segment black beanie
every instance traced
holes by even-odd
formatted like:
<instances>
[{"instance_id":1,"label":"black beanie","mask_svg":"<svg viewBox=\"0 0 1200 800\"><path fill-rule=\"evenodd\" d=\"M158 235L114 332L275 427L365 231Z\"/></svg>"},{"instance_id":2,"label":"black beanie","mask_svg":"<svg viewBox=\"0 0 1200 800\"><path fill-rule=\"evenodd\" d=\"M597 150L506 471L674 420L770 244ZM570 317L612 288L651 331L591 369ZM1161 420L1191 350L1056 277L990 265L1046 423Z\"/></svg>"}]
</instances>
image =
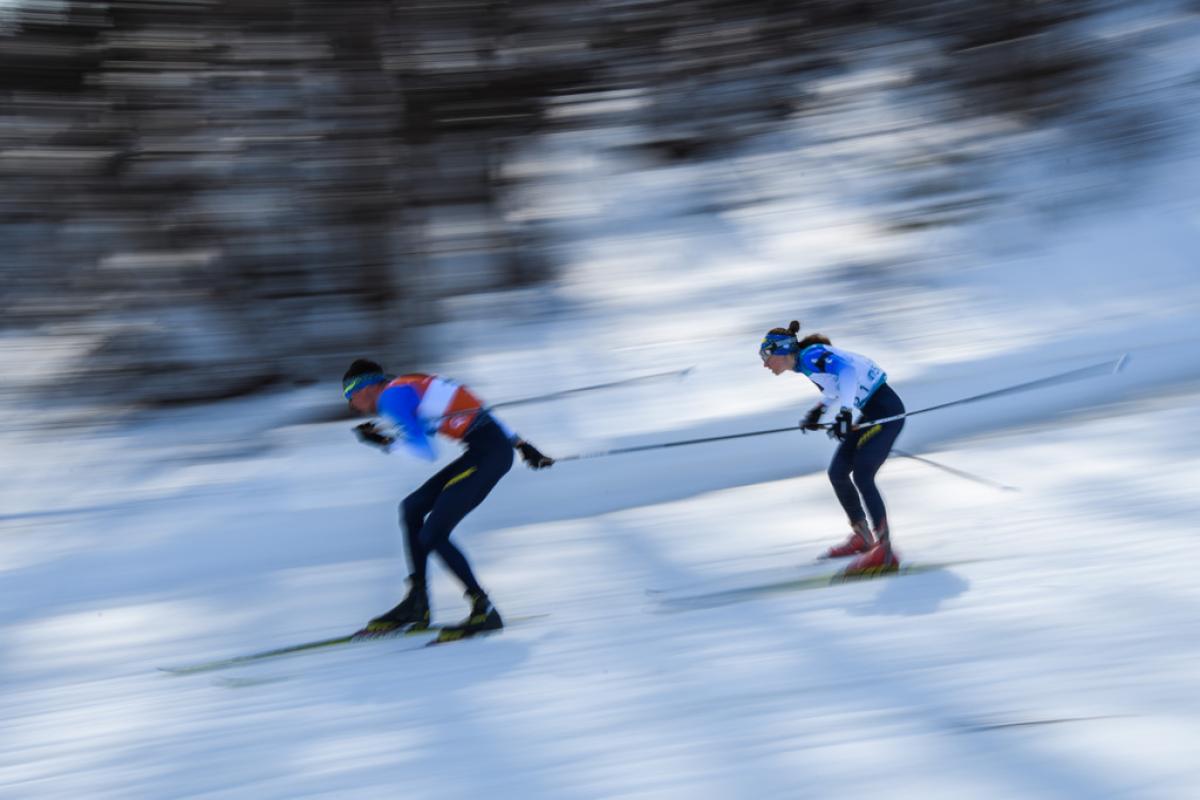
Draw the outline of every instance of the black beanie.
<instances>
[{"instance_id":1,"label":"black beanie","mask_svg":"<svg viewBox=\"0 0 1200 800\"><path fill-rule=\"evenodd\" d=\"M359 376L369 374L383 374L384 371L381 365L373 361L366 359L356 359L350 366L343 377L343 383L351 380Z\"/></svg>"}]
</instances>

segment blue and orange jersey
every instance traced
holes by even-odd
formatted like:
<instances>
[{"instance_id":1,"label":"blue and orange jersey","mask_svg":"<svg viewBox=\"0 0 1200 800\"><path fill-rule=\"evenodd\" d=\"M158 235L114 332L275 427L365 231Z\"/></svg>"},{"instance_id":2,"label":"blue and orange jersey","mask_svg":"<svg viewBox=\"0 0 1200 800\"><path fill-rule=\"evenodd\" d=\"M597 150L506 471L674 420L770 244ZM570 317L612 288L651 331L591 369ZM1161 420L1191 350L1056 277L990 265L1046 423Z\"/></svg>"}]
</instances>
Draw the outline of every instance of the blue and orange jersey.
<instances>
[{"instance_id":1,"label":"blue and orange jersey","mask_svg":"<svg viewBox=\"0 0 1200 800\"><path fill-rule=\"evenodd\" d=\"M414 373L395 377L388 382L378 401L377 410L386 420L394 425L397 440L402 440L410 451L427 460L433 460L436 456L431 438L438 433L460 442L484 415L488 415L482 400L466 387L453 380L432 374ZM496 418L491 417L511 440L515 435Z\"/></svg>"}]
</instances>

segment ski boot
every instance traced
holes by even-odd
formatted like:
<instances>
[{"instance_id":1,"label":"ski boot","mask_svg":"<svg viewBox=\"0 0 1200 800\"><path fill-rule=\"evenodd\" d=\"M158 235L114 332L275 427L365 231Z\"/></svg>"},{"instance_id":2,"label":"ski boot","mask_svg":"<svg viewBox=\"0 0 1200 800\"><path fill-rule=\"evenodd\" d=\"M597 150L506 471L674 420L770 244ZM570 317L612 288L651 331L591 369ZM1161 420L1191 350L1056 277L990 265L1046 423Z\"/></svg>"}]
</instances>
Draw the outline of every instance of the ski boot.
<instances>
[{"instance_id":1,"label":"ski boot","mask_svg":"<svg viewBox=\"0 0 1200 800\"><path fill-rule=\"evenodd\" d=\"M504 622L486 594L468 592L464 595L471 603L471 610L469 616L459 624L446 626L441 631L436 641L437 643L453 641L477 635L502 629Z\"/></svg>"},{"instance_id":2,"label":"ski boot","mask_svg":"<svg viewBox=\"0 0 1200 800\"><path fill-rule=\"evenodd\" d=\"M901 561L891 548L890 542L885 529L875 545L859 556L846 567L840 575L847 578L870 577L898 571Z\"/></svg>"},{"instance_id":3,"label":"ski boot","mask_svg":"<svg viewBox=\"0 0 1200 800\"><path fill-rule=\"evenodd\" d=\"M370 620L359 634L366 637L427 630L430 626L430 609L425 583L410 579L410 590L404 599L392 609L381 615Z\"/></svg>"},{"instance_id":4,"label":"ski boot","mask_svg":"<svg viewBox=\"0 0 1200 800\"><path fill-rule=\"evenodd\" d=\"M865 520L861 520L851 524L852 532L845 542L826 551L821 557L823 559L840 558L867 552L871 549L875 541L872 536Z\"/></svg>"}]
</instances>

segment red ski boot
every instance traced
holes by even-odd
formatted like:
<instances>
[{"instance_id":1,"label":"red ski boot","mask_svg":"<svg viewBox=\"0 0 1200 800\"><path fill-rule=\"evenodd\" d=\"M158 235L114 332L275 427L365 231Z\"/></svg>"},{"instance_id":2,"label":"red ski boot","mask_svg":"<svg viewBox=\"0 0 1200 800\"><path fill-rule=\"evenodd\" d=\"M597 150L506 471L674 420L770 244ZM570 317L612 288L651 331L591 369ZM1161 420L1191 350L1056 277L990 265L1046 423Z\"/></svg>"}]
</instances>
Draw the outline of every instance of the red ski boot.
<instances>
[{"instance_id":1,"label":"red ski boot","mask_svg":"<svg viewBox=\"0 0 1200 800\"><path fill-rule=\"evenodd\" d=\"M896 571L899 569L900 561L893 551L889 542L885 540L874 545L871 549L859 556L845 568L841 575L845 577L868 577Z\"/></svg>"},{"instance_id":2,"label":"red ski boot","mask_svg":"<svg viewBox=\"0 0 1200 800\"><path fill-rule=\"evenodd\" d=\"M826 559L847 557L868 551L872 546L873 542L870 536L866 522L852 523L852 533L842 544L831 548L820 557Z\"/></svg>"}]
</instances>

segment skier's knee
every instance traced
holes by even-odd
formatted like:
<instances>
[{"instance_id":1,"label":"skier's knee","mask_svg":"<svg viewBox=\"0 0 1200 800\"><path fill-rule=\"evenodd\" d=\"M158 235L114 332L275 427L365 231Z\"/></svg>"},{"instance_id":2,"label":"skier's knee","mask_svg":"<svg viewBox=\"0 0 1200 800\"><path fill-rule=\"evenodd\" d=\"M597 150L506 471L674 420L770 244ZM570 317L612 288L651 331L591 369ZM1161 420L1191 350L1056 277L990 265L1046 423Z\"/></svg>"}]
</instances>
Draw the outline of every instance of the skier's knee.
<instances>
[{"instance_id":1,"label":"skier's knee","mask_svg":"<svg viewBox=\"0 0 1200 800\"><path fill-rule=\"evenodd\" d=\"M415 527L419 528L425 516L418 500L415 495L410 495L401 502L399 508L399 513L401 524L410 527Z\"/></svg>"},{"instance_id":2,"label":"skier's knee","mask_svg":"<svg viewBox=\"0 0 1200 800\"><path fill-rule=\"evenodd\" d=\"M830 467L827 471L827 475L831 484L835 487L852 485L851 479L849 470L839 467Z\"/></svg>"},{"instance_id":3,"label":"skier's knee","mask_svg":"<svg viewBox=\"0 0 1200 800\"><path fill-rule=\"evenodd\" d=\"M431 516L420 529L419 540L422 547L429 552L438 552L448 540L451 530Z\"/></svg>"},{"instance_id":4,"label":"skier's knee","mask_svg":"<svg viewBox=\"0 0 1200 800\"><path fill-rule=\"evenodd\" d=\"M425 548L432 551L438 548L447 540L462 517L453 509L438 505L426 516L420 526L420 540Z\"/></svg>"},{"instance_id":5,"label":"skier's knee","mask_svg":"<svg viewBox=\"0 0 1200 800\"><path fill-rule=\"evenodd\" d=\"M849 477L853 484L860 492L873 490L875 486L874 480L877 472L877 468L856 468L851 472Z\"/></svg>"}]
</instances>

